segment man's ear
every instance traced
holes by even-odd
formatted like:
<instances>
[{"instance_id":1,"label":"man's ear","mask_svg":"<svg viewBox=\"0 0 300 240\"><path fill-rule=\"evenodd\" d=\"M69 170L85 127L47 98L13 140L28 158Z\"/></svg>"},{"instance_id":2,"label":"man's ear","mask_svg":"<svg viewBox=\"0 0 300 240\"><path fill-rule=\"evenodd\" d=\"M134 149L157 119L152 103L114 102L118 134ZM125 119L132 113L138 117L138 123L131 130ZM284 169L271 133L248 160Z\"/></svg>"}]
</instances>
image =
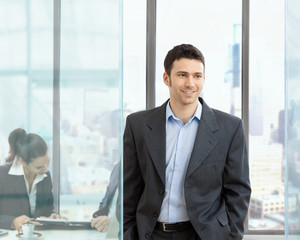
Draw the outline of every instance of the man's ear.
<instances>
[{"instance_id":1,"label":"man's ear","mask_svg":"<svg viewBox=\"0 0 300 240\"><path fill-rule=\"evenodd\" d=\"M167 73L165 71L163 75L163 80L166 86L170 86L170 79Z\"/></svg>"}]
</instances>

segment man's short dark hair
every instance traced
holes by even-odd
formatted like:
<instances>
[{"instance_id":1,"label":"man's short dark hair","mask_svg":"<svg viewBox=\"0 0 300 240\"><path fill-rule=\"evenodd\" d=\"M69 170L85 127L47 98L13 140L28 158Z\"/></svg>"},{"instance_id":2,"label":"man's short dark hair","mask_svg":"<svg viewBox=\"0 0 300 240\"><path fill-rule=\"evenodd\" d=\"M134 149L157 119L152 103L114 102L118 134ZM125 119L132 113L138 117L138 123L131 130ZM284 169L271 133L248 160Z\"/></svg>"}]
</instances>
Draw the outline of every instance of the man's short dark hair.
<instances>
[{"instance_id":1,"label":"man's short dark hair","mask_svg":"<svg viewBox=\"0 0 300 240\"><path fill-rule=\"evenodd\" d=\"M172 67L174 61L182 58L193 59L198 60L203 63L204 68L205 66L205 60L203 55L201 51L192 45L190 44L182 44L176 46L168 52L165 58L164 63L165 72L170 76L170 74Z\"/></svg>"}]
</instances>

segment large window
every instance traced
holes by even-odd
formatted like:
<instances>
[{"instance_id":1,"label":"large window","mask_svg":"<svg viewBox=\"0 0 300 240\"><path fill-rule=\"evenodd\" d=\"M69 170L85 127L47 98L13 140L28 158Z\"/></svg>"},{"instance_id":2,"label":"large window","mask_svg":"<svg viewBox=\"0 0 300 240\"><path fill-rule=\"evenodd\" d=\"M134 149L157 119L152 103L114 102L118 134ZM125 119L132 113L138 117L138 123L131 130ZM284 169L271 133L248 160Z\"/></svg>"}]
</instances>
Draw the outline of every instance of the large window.
<instances>
[{"instance_id":1,"label":"large window","mask_svg":"<svg viewBox=\"0 0 300 240\"><path fill-rule=\"evenodd\" d=\"M184 43L188 43L192 44L201 50L206 60L206 66L205 71L206 79L202 95L205 101L211 106L240 117L241 113L241 45L242 1L238 0L222 1L213 0L213 1L196 0L183 2L179 0L170 0L166 1L157 1L157 28L156 89L156 104L160 105L168 99L169 94L167 86L164 85L162 78L164 70L163 65L163 61L168 51L176 45Z\"/></svg>"},{"instance_id":2,"label":"large window","mask_svg":"<svg viewBox=\"0 0 300 240\"><path fill-rule=\"evenodd\" d=\"M247 231L271 231L284 229L284 156L284 60L284 2L280 0L270 0L258 1L250 1L250 55L245 57L249 57L249 111L244 117L249 120L249 157L251 178L252 194L247 225ZM242 110L241 105L241 75L242 19L242 1L233 1L190 1L186 2L178 1L157 1L156 82L156 105L161 105L169 96L168 89L162 81L162 75L164 71L163 64L164 57L173 46L183 43L191 43L200 49L206 58L206 80L202 95L204 99L210 106L241 117Z\"/></svg>"},{"instance_id":3,"label":"large window","mask_svg":"<svg viewBox=\"0 0 300 240\"><path fill-rule=\"evenodd\" d=\"M0 0L0 125L0 163L4 164L9 150L7 139L9 132L20 126L27 131L40 134L47 142L51 159L50 172L52 173L56 200L56 210L71 220L91 219L92 212L96 211L106 192L111 171L121 158L122 121L130 113L146 108L146 36L150 31L146 32L147 0L89 0L84 1L68 0L61 1L61 18L58 23L61 28L58 45L54 45L54 17L56 10L53 0ZM285 222L290 231L299 230L299 187L298 112L299 108L298 87L298 52L297 11L296 0L287 0L287 56L287 107L284 103L284 0L250 0L250 10L249 101L249 112L246 117L249 121L248 144L252 190L252 195L247 223L248 231L283 231ZM157 107L169 98L168 88L163 83L163 60L168 51L177 44L191 43L202 51L206 59L206 80L202 96L210 106L241 117L242 107L241 53L242 49L242 4L244 0L211 1L201 0L156 0L156 50L155 100ZM109 234L100 237L116 237L119 226L115 217L118 192L115 192L109 215L113 221ZM59 53L59 79L53 75L53 53ZM59 146L53 141L54 135L59 136ZM58 82L58 90L52 87ZM60 113L55 117L53 112ZM284 172L288 173L286 180Z\"/></svg>"},{"instance_id":4,"label":"large window","mask_svg":"<svg viewBox=\"0 0 300 240\"><path fill-rule=\"evenodd\" d=\"M53 45L53 4L49 1L34 1L30 4L26 1L0 1L0 68L0 121L2 127L0 131L0 160L3 165L9 150L7 140L8 134L14 129L18 127L24 128L28 131L37 133L44 137L51 149L52 131L52 91L53 75L52 71L53 67L52 61Z\"/></svg>"},{"instance_id":5,"label":"large window","mask_svg":"<svg viewBox=\"0 0 300 240\"><path fill-rule=\"evenodd\" d=\"M251 173L251 180L252 192L249 216L249 230L284 230L284 2L280 0L254 0L250 2L250 27L249 84L249 157Z\"/></svg>"},{"instance_id":6,"label":"large window","mask_svg":"<svg viewBox=\"0 0 300 240\"><path fill-rule=\"evenodd\" d=\"M300 150L299 146L300 142L300 97L299 99L300 84L299 80L300 76L300 71L299 67L300 59L300 46L299 42L294 40L299 38L300 34L299 30L300 24L300 18L298 13L300 8L300 4L299 1L293 0L288 0L286 7L286 77L286 140L285 144L286 170L285 198L286 206L286 239L297 240L300 236L300 184L299 186L300 178Z\"/></svg>"},{"instance_id":7,"label":"large window","mask_svg":"<svg viewBox=\"0 0 300 240\"><path fill-rule=\"evenodd\" d=\"M146 109L146 37L146 0L128 0L124 2L123 9L124 14L123 17L123 93L124 121L128 114L137 111Z\"/></svg>"},{"instance_id":8,"label":"large window","mask_svg":"<svg viewBox=\"0 0 300 240\"><path fill-rule=\"evenodd\" d=\"M4 164L9 150L7 139L8 135L13 129L21 127L27 131L41 135L47 142L51 159L50 170L53 180L56 211L70 220L91 220L93 213L97 210L107 191L108 183L114 185L108 216L112 220L107 234L99 234L99 238L117 238L119 229L118 221L116 216L121 206L117 204L119 173L115 178L110 178L112 170L121 161L122 117L122 65L120 60L122 56L121 5L119 0L61 1L61 6L49 0L14 1L10 0L1 0L0 5L0 71L0 122L2 127L0 131L0 150L1 164ZM53 71L53 66L57 66L57 59L53 60L53 55L59 55L59 77L55 78ZM61 17L59 21L53 17L61 8ZM55 19L61 28L60 33L54 24ZM54 141L54 135L58 136L60 145ZM55 37L59 38L58 45L53 44ZM55 82L59 88L53 88ZM53 116L53 112L60 114Z\"/></svg>"}]
</instances>

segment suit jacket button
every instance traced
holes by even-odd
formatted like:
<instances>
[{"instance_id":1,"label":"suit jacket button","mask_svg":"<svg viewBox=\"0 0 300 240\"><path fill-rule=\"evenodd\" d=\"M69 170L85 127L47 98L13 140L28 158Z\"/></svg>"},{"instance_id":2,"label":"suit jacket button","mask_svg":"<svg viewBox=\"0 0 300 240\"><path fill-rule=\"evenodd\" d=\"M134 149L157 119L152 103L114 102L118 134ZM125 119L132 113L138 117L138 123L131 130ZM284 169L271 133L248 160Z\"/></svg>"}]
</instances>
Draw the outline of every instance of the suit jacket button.
<instances>
[{"instance_id":1,"label":"suit jacket button","mask_svg":"<svg viewBox=\"0 0 300 240\"><path fill-rule=\"evenodd\" d=\"M164 190L160 190L159 193L161 195L165 194L164 193Z\"/></svg>"},{"instance_id":2,"label":"suit jacket button","mask_svg":"<svg viewBox=\"0 0 300 240\"><path fill-rule=\"evenodd\" d=\"M148 233L146 233L145 236L146 239L149 239L151 235Z\"/></svg>"},{"instance_id":3,"label":"suit jacket button","mask_svg":"<svg viewBox=\"0 0 300 240\"><path fill-rule=\"evenodd\" d=\"M157 213L154 213L153 216L154 217L156 218L158 216Z\"/></svg>"}]
</instances>

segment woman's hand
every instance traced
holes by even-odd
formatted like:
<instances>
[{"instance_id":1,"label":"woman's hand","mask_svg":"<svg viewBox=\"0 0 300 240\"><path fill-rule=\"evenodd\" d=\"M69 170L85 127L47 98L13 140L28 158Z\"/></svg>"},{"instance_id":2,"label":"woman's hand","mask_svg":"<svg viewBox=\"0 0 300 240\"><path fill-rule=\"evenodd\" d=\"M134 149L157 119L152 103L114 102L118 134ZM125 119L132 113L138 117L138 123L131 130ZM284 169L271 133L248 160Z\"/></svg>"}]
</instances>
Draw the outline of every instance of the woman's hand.
<instances>
[{"instance_id":1,"label":"woman's hand","mask_svg":"<svg viewBox=\"0 0 300 240\"><path fill-rule=\"evenodd\" d=\"M110 222L110 218L106 216L100 216L96 218L93 218L91 225L91 227L95 228L98 230L96 231L103 232L107 232Z\"/></svg>"},{"instance_id":2,"label":"woman's hand","mask_svg":"<svg viewBox=\"0 0 300 240\"><path fill-rule=\"evenodd\" d=\"M23 215L21 216L20 216L14 219L12 223L12 227L15 229L17 229L21 228L23 224L27 223L29 221L35 225L40 225L40 223L32 221L30 221L34 219L27 217L29 216Z\"/></svg>"}]
</instances>

